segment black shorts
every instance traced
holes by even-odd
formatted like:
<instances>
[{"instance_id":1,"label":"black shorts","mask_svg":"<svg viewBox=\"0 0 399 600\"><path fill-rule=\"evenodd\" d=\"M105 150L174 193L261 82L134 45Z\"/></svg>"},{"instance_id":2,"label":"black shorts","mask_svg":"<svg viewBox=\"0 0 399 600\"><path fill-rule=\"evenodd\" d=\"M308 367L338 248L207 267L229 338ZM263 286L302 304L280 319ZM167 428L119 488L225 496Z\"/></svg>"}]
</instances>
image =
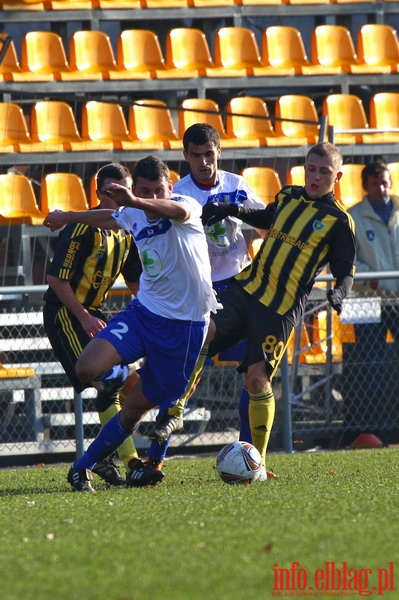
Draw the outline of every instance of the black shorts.
<instances>
[{"instance_id":1,"label":"black shorts","mask_svg":"<svg viewBox=\"0 0 399 600\"><path fill-rule=\"evenodd\" d=\"M224 307L212 316L216 326L216 334L209 347L209 355L213 356L245 339L247 343L246 353L242 362L238 368L238 372L246 372L249 366L261 361L265 361L267 374L270 380L274 376L291 336L294 332L295 320L292 314L282 316L273 311L246 292L234 279L229 286L220 294L220 300Z\"/></svg>"},{"instance_id":2,"label":"black shorts","mask_svg":"<svg viewBox=\"0 0 399 600\"><path fill-rule=\"evenodd\" d=\"M92 338L87 334L76 317L62 305L46 302L43 309L44 328L55 354L76 392L80 393L84 388L89 386L83 384L77 376L75 369L77 360L85 346L89 343ZM99 311L89 310L90 314L107 322L105 315Z\"/></svg>"}]
</instances>

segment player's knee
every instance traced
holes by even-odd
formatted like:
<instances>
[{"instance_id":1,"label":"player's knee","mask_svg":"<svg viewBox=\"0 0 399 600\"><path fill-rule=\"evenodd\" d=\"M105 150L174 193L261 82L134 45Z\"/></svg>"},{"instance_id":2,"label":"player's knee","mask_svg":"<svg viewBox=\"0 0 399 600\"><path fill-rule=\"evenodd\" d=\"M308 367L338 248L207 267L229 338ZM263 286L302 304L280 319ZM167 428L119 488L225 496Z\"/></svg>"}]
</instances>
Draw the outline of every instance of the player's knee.
<instances>
[{"instance_id":1,"label":"player's knee","mask_svg":"<svg viewBox=\"0 0 399 600\"><path fill-rule=\"evenodd\" d=\"M95 378L96 374L94 370L88 362L79 357L76 364L76 373L79 379L84 383L88 383L92 382Z\"/></svg>"}]
</instances>

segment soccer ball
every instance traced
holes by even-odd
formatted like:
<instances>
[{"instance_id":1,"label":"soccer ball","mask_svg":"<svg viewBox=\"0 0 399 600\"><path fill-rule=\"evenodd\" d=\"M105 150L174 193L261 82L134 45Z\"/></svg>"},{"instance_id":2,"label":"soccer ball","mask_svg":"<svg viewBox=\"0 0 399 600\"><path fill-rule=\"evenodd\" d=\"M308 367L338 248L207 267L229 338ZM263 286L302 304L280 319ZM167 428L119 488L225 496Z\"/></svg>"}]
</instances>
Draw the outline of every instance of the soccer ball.
<instances>
[{"instance_id":1,"label":"soccer ball","mask_svg":"<svg viewBox=\"0 0 399 600\"><path fill-rule=\"evenodd\" d=\"M236 484L249 485L258 479L262 468L261 456L257 449L251 444L247 442L240 441L227 444L219 453L216 462L216 469L223 482L230 484Z\"/></svg>"}]
</instances>

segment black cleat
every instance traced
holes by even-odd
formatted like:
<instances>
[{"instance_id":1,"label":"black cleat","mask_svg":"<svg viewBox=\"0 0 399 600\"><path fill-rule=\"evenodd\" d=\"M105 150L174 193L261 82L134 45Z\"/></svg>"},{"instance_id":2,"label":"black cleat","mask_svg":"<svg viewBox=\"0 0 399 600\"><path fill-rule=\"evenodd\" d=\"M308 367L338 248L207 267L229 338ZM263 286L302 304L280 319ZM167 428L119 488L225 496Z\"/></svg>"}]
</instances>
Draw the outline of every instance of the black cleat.
<instances>
[{"instance_id":1,"label":"black cleat","mask_svg":"<svg viewBox=\"0 0 399 600\"><path fill-rule=\"evenodd\" d=\"M95 493L95 489L91 486L92 474L89 469L71 467L68 473L67 480L69 484L73 487L74 491L81 492L86 492Z\"/></svg>"},{"instance_id":2,"label":"black cleat","mask_svg":"<svg viewBox=\"0 0 399 600\"><path fill-rule=\"evenodd\" d=\"M126 481L126 487L138 487L153 486L159 482L164 478L164 474L161 470L157 470L148 465L138 458L134 463L130 471L127 476Z\"/></svg>"},{"instance_id":3,"label":"black cleat","mask_svg":"<svg viewBox=\"0 0 399 600\"><path fill-rule=\"evenodd\" d=\"M93 467L92 472L96 474L104 480L108 485L113 486L123 486L126 484L126 480L121 476L119 469L110 457L106 459L99 462Z\"/></svg>"},{"instance_id":4,"label":"black cleat","mask_svg":"<svg viewBox=\"0 0 399 600\"><path fill-rule=\"evenodd\" d=\"M117 377L110 379L102 380L100 389L98 391L96 401L96 407L99 412L103 412L112 404L118 399L118 395L120 391L123 387L129 375L128 367L126 367L121 375Z\"/></svg>"},{"instance_id":5,"label":"black cleat","mask_svg":"<svg viewBox=\"0 0 399 600\"><path fill-rule=\"evenodd\" d=\"M160 421L156 423L154 431L150 434L149 438L153 440L158 442L162 442L166 441L171 434L180 432L183 430L184 424L183 415L170 415L166 413Z\"/></svg>"}]
</instances>

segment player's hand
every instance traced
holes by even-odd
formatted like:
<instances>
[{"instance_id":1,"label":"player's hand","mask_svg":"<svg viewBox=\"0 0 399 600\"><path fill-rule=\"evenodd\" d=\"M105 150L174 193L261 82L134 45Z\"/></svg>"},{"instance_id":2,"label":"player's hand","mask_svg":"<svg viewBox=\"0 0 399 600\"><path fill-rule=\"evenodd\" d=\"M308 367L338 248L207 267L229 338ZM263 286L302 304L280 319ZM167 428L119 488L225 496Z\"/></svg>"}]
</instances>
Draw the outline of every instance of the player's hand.
<instances>
[{"instance_id":1,"label":"player's hand","mask_svg":"<svg viewBox=\"0 0 399 600\"><path fill-rule=\"evenodd\" d=\"M222 203L222 204L214 202L206 204L203 208L201 219L204 226L211 226L229 216L237 216L239 208L238 204L232 203L228 204Z\"/></svg>"},{"instance_id":2,"label":"player's hand","mask_svg":"<svg viewBox=\"0 0 399 600\"><path fill-rule=\"evenodd\" d=\"M54 210L47 215L43 221L43 225L47 227L52 231L55 231L61 228L68 222L66 219L66 212L59 210Z\"/></svg>"},{"instance_id":3,"label":"player's hand","mask_svg":"<svg viewBox=\"0 0 399 600\"><path fill-rule=\"evenodd\" d=\"M329 302L332 307L337 313L339 315L341 314L342 310L342 296L340 290L330 289L327 293L327 298Z\"/></svg>"}]
</instances>

